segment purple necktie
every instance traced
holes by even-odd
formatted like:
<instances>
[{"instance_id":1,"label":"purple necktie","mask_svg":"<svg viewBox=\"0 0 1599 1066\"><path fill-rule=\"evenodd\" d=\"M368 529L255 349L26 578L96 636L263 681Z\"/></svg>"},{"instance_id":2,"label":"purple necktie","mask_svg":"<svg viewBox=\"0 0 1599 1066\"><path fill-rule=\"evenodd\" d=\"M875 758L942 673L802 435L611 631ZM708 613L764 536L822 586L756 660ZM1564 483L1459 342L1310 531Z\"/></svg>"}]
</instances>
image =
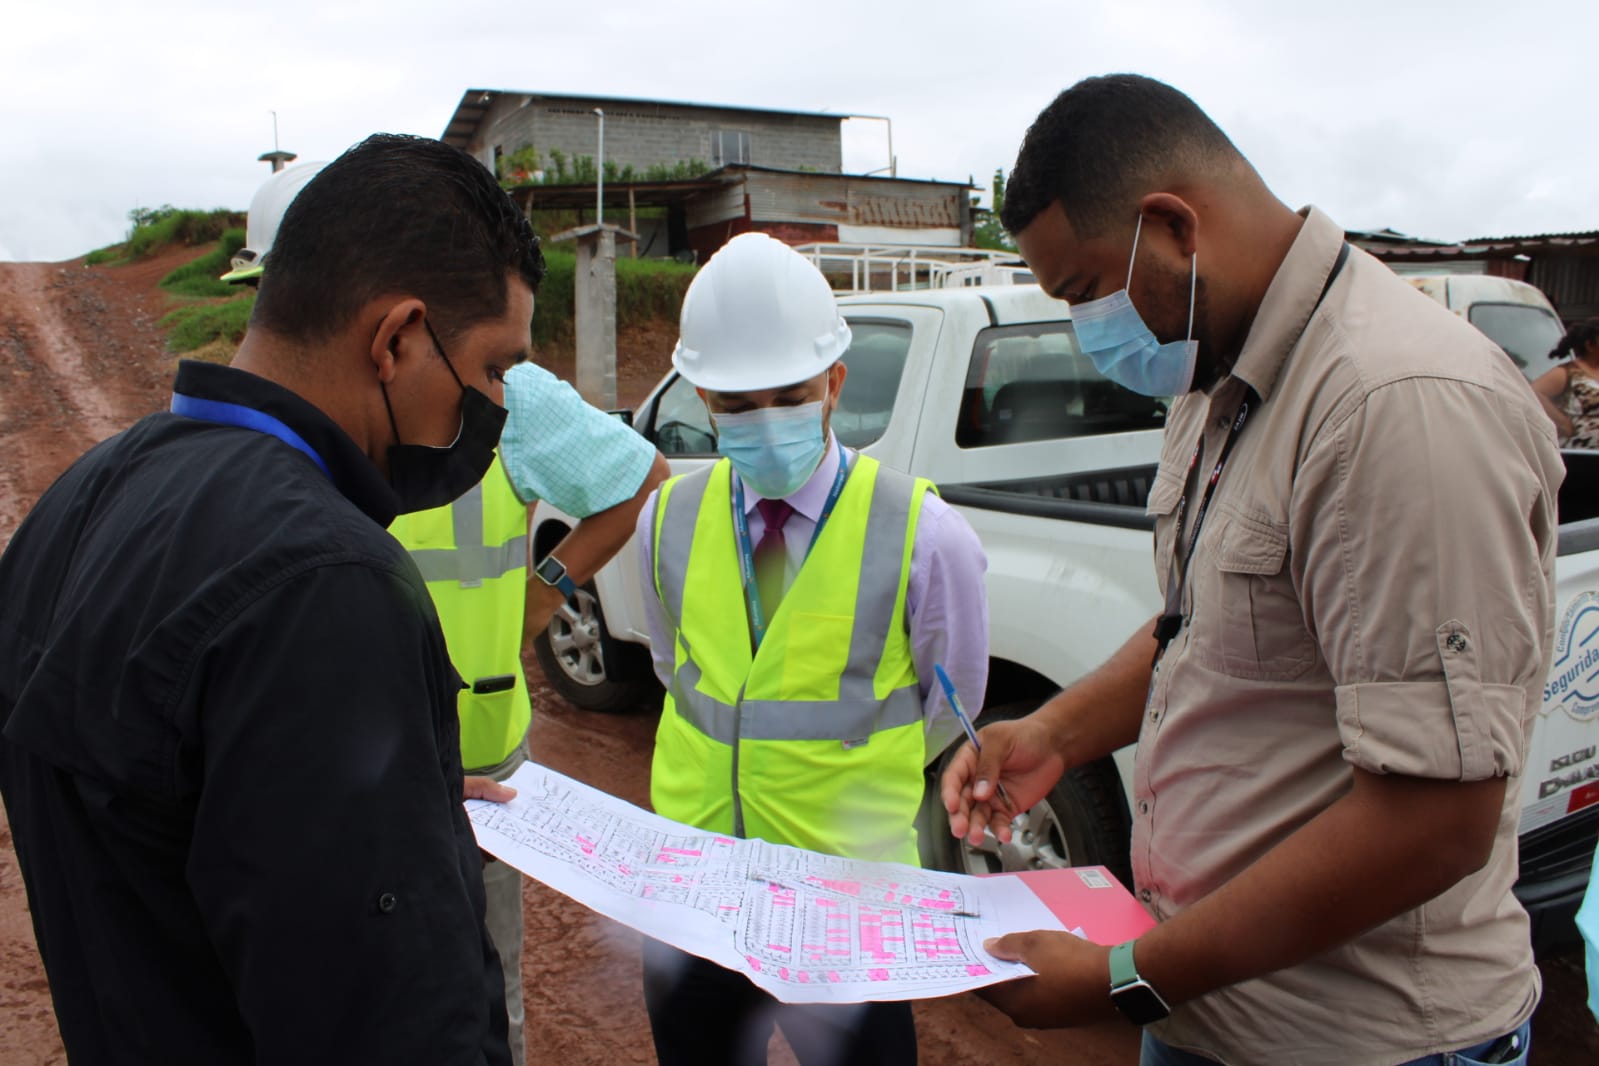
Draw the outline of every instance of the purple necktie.
<instances>
[{"instance_id":1,"label":"purple necktie","mask_svg":"<svg viewBox=\"0 0 1599 1066\"><path fill-rule=\"evenodd\" d=\"M794 508L783 500L760 499L755 503L765 525L761 538L754 550L753 558L758 596L765 623L768 627L782 598L787 559L786 544L782 530L785 523L794 512Z\"/></svg>"}]
</instances>

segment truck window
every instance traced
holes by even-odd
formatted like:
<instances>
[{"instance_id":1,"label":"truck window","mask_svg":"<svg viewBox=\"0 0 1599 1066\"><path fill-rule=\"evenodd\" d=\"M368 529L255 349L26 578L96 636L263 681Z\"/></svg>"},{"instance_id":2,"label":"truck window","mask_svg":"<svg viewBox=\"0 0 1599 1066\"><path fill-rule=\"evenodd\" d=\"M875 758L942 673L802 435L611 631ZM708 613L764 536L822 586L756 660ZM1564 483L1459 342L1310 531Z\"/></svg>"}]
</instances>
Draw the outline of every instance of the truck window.
<instances>
[{"instance_id":1,"label":"truck window","mask_svg":"<svg viewBox=\"0 0 1599 1066\"><path fill-rule=\"evenodd\" d=\"M961 412L956 425L956 444L965 449L1023 442L1107 434L1164 427L1166 402L1132 393L1103 377L1078 349L1068 322L1048 322L986 329L977 336L969 363Z\"/></svg>"},{"instance_id":2,"label":"truck window","mask_svg":"<svg viewBox=\"0 0 1599 1066\"><path fill-rule=\"evenodd\" d=\"M888 426L899 388L912 338L911 324L901 320L846 317L852 333L851 344L842 357L848 371L837 406L831 417L831 426L842 443L853 448L862 448L880 439Z\"/></svg>"},{"instance_id":3,"label":"truck window","mask_svg":"<svg viewBox=\"0 0 1599 1066\"><path fill-rule=\"evenodd\" d=\"M671 383L662 391L655 404L645 434L663 455L707 455L716 453L715 437L707 409L692 385L679 375L674 374Z\"/></svg>"},{"instance_id":4,"label":"truck window","mask_svg":"<svg viewBox=\"0 0 1599 1066\"><path fill-rule=\"evenodd\" d=\"M1501 347L1527 376L1536 377L1549 367L1548 355L1563 337L1564 331L1558 318L1545 308L1526 304L1477 302L1468 309L1468 321Z\"/></svg>"},{"instance_id":5,"label":"truck window","mask_svg":"<svg viewBox=\"0 0 1599 1066\"><path fill-rule=\"evenodd\" d=\"M830 424L840 441L851 448L862 448L880 439L888 425L901 380L912 337L911 323L895 320L846 318L852 330L852 342L842 358L849 370ZM646 435L664 455L710 455L716 452L714 431L707 411L690 382L677 375L657 399Z\"/></svg>"}]
</instances>

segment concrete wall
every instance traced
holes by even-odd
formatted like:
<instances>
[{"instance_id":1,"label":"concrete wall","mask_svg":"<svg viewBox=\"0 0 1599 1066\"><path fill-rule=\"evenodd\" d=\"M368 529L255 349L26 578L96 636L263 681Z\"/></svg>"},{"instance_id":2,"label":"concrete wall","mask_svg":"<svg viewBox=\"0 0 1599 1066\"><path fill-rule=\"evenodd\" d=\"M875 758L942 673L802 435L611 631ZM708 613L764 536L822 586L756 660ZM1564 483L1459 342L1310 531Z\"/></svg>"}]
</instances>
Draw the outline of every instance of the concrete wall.
<instances>
[{"instance_id":1,"label":"concrete wall","mask_svg":"<svg viewBox=\"0 0 1599 1066\"><path fill-rule=\"evenodd\" d=\"M496 146L509 153L529 144L536 146L549 170L551 147L571 157L598 155L597 120L591 110L597 106L605 110L605 158L619 167L633 165L640 174L649 166L697 159L716 165L713 135L720 130L747 132L751 165L839 174L842 161L840 119L826 116L780 114L675 104L630 103L573 97L549 98L502 94L494 100L469 151L492 166Z\"/></svg>"}]
</instances>

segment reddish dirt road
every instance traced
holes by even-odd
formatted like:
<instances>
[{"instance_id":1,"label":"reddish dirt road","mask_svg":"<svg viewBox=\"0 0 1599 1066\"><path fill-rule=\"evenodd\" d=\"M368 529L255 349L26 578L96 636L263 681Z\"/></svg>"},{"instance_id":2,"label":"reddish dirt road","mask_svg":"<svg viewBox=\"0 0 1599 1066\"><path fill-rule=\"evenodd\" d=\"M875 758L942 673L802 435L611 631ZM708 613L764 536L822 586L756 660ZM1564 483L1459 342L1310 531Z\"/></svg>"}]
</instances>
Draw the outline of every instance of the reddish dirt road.
<instances>
[{"instance_id":1,"label":"reddish dirt road","mask_svg":"<svg viewBox=\"0 0 1599 1066\"><path fill-rule=\"evenodd\" d=\"M194 249L133 267L108 269L69 264L0 264L0 482L0 548L45 486L86 448L145 414L165 406L173 363L153 322L165 308L154 283ZM529 947L523 964L532 1061L616 1066L654 1062L641 998L637 934L586 910L536 883L524 895ZM917 1004L922 1063L926 1065L1072 1063L1084 1066L1130 1066L1137 1061L1137 1036L1121 1025L1076 1032L1024 1032L973 996ZM555 696L530 658L527 665L537 711L530 741L538 760L632 802L644 804L656 710L609 716L580 711ZM65 1063L7 825L0 814L0 1066L38 1066ZM1544 963L1545 997L1535 1021L1535 1063L1563 1066L1599 1061L1599 1030L1585 1011L1580 956L1570 955ZM619 389L623 403L638 402L664 367L673 331L657 327L625 332L620 338ZM771 1062L786 1066L794 1061L778 1037Z\"/></svg>"}]
</instances>

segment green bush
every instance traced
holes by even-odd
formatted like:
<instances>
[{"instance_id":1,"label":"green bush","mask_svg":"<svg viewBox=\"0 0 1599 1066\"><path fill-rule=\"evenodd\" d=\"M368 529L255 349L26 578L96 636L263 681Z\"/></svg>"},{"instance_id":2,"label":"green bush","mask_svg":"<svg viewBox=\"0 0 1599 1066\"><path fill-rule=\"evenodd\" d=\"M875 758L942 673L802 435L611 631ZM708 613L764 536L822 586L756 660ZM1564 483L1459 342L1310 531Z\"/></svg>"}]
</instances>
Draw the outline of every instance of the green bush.
<instances>
[{"instance_id":1,"label":"green bush","mask_svg":"<svg viewBox=\"0 0 1599 1066\"><path fill-rule=\"evenodd\" d=\"M677 320L684 295L696 272L696 267L668 260L620 258L616 260L617 276L618 325L630 324L654 318Z\"/></svg>"},{"instance_id":2,"label":"green bush","mask_svg":"<svg viewBox=\"0 0 1599 1066\"><path fill-rule=\"evenodd\" d=\"M574 316L575 252L546 248L545 253L547 271L536 298L532 329L534 345L548 345L554 343L569 343L575 337Z\"/></svg>"},{"instance_id":3,"label":"green bush","mask_svg":"<svg viewBox=\"0 0 1599 1066\"><path fill-rule=\"evenodd\" d=\"M235 227L224 231L217 246L210 251L168 273L159 283L159 287L174 294L198 297L230 297L239 294L239 286L218 280L220 275L229 269L232 256L245 243L245 230Z\"/></svg>"},{"instance_id":4,"label":"green bush","mask_svg":"<svg viewBox=\"0 0 1599 1066\"><path fill-rule=\"evenodd\" d=\"M224 302L196 304L178 308L161 317L160 324L169 330L168 346L172 351L181 353L191 351L217 339L238 342L243 336L255 301L255 293L251 291Z\"/></svg>"},{"instance_id":5,"label":"green bush","mask_svg":"<svg viewBox=\"0 0 1599 1066\"><path fill-rule=\"evenodd\" d=\"M125 245L128 257L135 260L145 258L171 245L195 246L218 240L228 229L245 226L244 213L219 208L210 211L182 210L155 213L153 222L137 222Z\"/></svg>"},{"instance_id":6,"label":"green bush","mask_svg":"<svg viewBox=\"0 0 1599 1066\"><path fill-rule=\"evenodd\" d=\"M653 319L677 320L684 294L695 273L694 266L663 260L637 260L620 255L616 261L617 325L619 329ZM546 249L547 272L537 296L532 334L535 345L570 344L575 336L575 253L558 249Z\"/></svg>"}]
</instances>

